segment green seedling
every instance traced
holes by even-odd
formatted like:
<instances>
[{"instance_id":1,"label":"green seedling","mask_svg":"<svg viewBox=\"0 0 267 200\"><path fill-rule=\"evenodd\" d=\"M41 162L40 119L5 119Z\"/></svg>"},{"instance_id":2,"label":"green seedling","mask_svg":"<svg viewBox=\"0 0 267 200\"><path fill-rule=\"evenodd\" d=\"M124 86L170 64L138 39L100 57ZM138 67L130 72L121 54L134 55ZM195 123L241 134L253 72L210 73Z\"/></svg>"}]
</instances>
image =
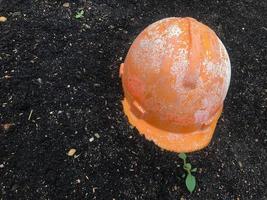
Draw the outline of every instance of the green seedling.
<instances>
[{"instance_id":1,"label":"green seedling","mask_svg":"<svg viewBox=\"0 0 267 200\"><path fill-rule=\"evenodd\" d=\"M192 172L196 172L197 170L197 168L192 168L192 165L186 161L187 157L185 153L181 153L177 156L183 160L183 169L185 170L186 174L182 174L184 175L181 177L185 178L185 183L187 188L190 193L192 193L194 190L196 186L196 179L194 175L192 175Z\"/></svg>"},{"instance_id":2,"label":"green seedling","mask_svg":"<svg viewBox=\"0 0 267 200\"><path fill-rule=\"evenodd\" d=\"M84 17L84 10L80 10L79 12L78 10L75 16L76 19L79 19Z\"/></svg>"}]
</instances>

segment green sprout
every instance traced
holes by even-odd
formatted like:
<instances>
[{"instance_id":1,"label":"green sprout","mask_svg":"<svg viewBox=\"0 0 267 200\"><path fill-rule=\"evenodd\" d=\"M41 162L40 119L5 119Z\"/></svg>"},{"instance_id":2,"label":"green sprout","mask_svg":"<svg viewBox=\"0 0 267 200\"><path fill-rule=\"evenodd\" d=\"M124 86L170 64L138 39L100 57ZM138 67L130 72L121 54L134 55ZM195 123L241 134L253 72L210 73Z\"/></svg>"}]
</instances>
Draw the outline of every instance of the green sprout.
<instances>
[{"instance_id":1,"label":"green sprout","mask_svg":"<svg viewBox=\"0 0 267 200\"><path fill-rule=\"evenodd\" d=\"M192 175L192 172L196 172L197 170L197 168L193 168L192 170L192 165L186 161L187 157L185 153L181 153L177 156L183 160L183 168L187 174L188 175L184 174L183 175L182 177L185 178L186 176L185 183L187 188L190 193L192 193L194 190L196 186L196 179L194 175Z\"/></svg>"},{"instance_id":2,"label":"green sprout","mask_svg":"<svg viewBox=\"0 0 267 200\"><path fill-rule=\"evenodd\" d=\"M78 10L75 16L76 19L79 19L84 17L84 10L80 10L79 12Z\"/></svg>"}]
</instances>

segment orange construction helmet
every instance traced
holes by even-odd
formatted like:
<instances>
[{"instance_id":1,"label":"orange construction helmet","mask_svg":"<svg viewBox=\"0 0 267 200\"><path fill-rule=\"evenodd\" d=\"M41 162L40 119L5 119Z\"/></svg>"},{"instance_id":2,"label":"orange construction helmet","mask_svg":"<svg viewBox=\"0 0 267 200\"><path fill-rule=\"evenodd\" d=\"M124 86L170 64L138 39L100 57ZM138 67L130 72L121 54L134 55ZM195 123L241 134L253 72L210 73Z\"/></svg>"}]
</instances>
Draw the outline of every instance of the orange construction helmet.
<instances>
[{"instance_id":1,"label":"orange construction helmet","mask_svg":"<svg viewBox=\"0 0 267 200\"><path fill-rule=\"evenodd\" d=\"M192 18L177 18L173 17L160 20L147 27L144 31L140 33L131 46L124 63L121 64L120 73L125 97L123 101L123 109L130 123L137 128L140 133L145 135L146 139L151 140L159 146L170 151L181 152L190 152L201 149L209 144L222 111L223 106L223 102L226 96L230 81L231 71L230 61L226 50L220 39L217 36L210 28Z\"/></svg>"}]
</instances>

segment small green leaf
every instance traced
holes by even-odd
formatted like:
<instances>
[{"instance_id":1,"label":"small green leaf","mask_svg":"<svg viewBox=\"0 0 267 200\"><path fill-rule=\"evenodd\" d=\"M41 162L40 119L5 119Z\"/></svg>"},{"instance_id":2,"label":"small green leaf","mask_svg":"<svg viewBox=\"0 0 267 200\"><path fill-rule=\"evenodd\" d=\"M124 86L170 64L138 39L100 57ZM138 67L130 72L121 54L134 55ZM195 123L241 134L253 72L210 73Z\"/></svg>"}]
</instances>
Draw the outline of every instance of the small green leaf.
<instances>
[{"instance_id":1,"label":"small green leaf","mask_svg":"<svg viewBox=\"0 0 267 200\"><path fill-rule=\"evenodd\" d=\"M186 174L184 173L182 176L182 178L185 178Z\"/></svg>"},{"instance_id":2,"label":"small green leaf","mask_svg":"<svg viewBox=\"0 0 267 200\"><path fill-rule=\"evenodd\" d=\"M187 157L185 153L179 153L178 157L179 155L179 159L180 158L184 160L186 160L186 156Z\"/></svg>"},{"instance_id":3,"label":"small green leaf","mask_svg":"<svg viewBox=\"0 0 267 200\"><path fill-rule=\"evenodd\" d=\"M192 172L196 172L197 170L197 168L194 168L190 171Z\"/></svg>"},{"instance_id":4,"label":"small green leaf","mask_svg":"<svg viewBox=\"0 0 267 200\"><path fill-rule=\"evenodd\" d=\"M84 14L84 10L81 10L77 12L75 16L76 19L80 19L81 18L85 16L83 16Z\"/></svg>"},{"instance_id":5,"label":"small green leaf","mask_svg":"<svg viewBox=\"0 0 267 200\"><path fill-rule=\"evenodd\" d=\"M194 176L190 174L188 174L186 178L186 186L189 192L192 193L194 190L196 186L196 180Z\"/></svg>"},{"instance_id":6,"label":"small green leaf","mask_svg":"<svg viewBox=\"0 0 267 200\"><path fill-rule=\"evenodd\" d=\"M192 167L190 163L185 163L184 168L186 170L191 170Z\"/></svg>"}]
</instances>

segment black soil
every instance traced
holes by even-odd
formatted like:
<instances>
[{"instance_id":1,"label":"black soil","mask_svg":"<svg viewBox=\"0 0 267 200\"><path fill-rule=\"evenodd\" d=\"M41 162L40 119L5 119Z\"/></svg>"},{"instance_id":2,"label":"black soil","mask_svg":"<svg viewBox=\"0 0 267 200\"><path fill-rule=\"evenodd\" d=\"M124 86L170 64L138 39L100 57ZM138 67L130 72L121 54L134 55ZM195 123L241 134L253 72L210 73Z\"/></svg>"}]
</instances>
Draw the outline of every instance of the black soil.
<instances>
[{"instance_id":1,"label":"black soil","mask_svg":"<svg viewBox=\"0 0 267 200\"><path fill-rule=\"evenodd\" d=\"M81 199L120 200L171 200L190 199L213 200L217 199L234 200L267 200L266 178L267 114L267 1L237 0L189 1L117 0L69 1L69 8L62 5L67 1L15 0L0 0L0 15L7 17L7 21L0 25L0 199L8 200L23 199ZM140 31L152 22L170 16L191 16L208 25L218 34L228 50L232 65L232 77L230 89L225 104L224 111L211 144L206 149L189 155L189 159L193 166L198 167L196 175L198 183L196 190L191 195L186 189L182 175L181 161L176 154L162 150L139 135L136 129L130 127L122 111L121 101L123 96L117 68L124 58L131 43ZM75 14L80 8L85 11L84 18L75 19ZM67 152L74 147L77 151L74 157L69 157Z\"/></svg>"}]
</instances>

